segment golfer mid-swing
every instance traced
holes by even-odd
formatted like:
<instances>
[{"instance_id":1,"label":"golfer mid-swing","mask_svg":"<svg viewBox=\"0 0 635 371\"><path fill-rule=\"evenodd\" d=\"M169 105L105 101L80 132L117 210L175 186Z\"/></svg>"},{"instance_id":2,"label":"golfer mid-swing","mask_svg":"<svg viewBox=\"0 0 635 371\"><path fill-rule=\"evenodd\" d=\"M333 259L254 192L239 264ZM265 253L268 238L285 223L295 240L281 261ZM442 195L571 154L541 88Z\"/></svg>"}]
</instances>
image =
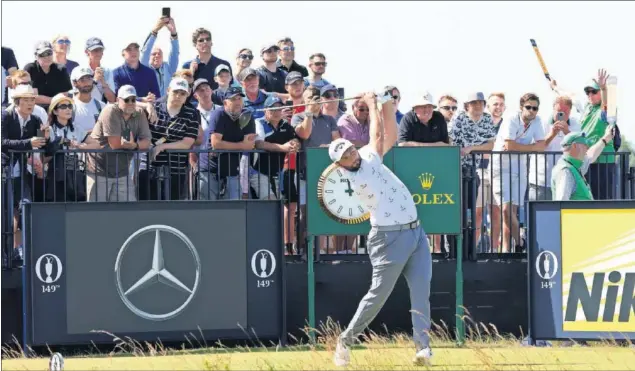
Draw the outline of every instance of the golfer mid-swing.
<instances>
[{"instance_id":1,"label":"golfer mid-swing","mask_svg":"<svg viewBox=\"0 0 635 371\"><path fill-rule=\"evenodd\" d=\"M409 286L412 311L413 333L416 346L415 363L428 363L432 355L429 345L430 311L429 296L432 264L430 251L425 233L419 222L416 208L410 193L404 184L382 162L383 155L389 151L397 141L397 125L391 99L382 105L381 116L374 93L365 93L361 99L366 103L370 111L369 144L358 150L349 140L337 139L329 145L329 155L332 160L344 169L342 177L348 178L360 201L370 212L371 231L368 236L368 252L373 269L371 287L360 303L354 316L347 328L340 336L334 358L336 366L346 366L350 361L350 346L358 335L362 333L376 316L391 293L398 278L403 273Z\"/></svg>"}]
</instances>

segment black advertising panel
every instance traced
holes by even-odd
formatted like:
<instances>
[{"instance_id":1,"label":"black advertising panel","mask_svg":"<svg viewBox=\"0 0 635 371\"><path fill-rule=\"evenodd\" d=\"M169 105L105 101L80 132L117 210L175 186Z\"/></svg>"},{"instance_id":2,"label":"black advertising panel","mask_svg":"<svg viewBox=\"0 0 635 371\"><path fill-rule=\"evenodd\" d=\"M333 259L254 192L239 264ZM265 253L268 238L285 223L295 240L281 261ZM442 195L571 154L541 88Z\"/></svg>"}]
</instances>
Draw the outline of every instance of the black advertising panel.
<instances>
[{"instance_id":1,"label":"black advertising panel","mask_svg":"<svg viewBox=\"0 0 635 371\"><path fill-rule=\"evenodd\" d=\"M159 202L125 203L29 204L26 209L27 251L25 303L27 310L25 321L25 340L28 345L98 343L112 341L111 333L119 337L128 336L136 340L185 341L185 335L206 338L248 339L253 337L284 340L286 332L284 321L284 295L282 229L282 211L280 201L246 202L219 202Z\"/></svg>"}]
</instances>

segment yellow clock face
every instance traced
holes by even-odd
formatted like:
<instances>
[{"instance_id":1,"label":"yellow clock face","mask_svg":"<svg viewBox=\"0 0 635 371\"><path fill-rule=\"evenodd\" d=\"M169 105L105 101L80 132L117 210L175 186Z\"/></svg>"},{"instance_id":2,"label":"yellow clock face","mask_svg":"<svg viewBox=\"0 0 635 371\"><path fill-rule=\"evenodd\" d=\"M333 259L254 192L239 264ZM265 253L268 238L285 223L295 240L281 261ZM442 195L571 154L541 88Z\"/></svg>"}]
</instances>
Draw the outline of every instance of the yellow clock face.
<instances>
[{"instance_id":1,"label":"yellow clock face","mask_svg":"<svg viewBox=\"0 0 635 371\"><path fill-rule=\"evenodd\" d=\"M346 171L336 164L332 164L322 172L318 182L318 198L320 205L327 214L333 219L341 223L348 224L356 224L364 222L370 218L370 214L361 202L351 185L350 180L347 176Z\"/></svg>"}]
</instances>

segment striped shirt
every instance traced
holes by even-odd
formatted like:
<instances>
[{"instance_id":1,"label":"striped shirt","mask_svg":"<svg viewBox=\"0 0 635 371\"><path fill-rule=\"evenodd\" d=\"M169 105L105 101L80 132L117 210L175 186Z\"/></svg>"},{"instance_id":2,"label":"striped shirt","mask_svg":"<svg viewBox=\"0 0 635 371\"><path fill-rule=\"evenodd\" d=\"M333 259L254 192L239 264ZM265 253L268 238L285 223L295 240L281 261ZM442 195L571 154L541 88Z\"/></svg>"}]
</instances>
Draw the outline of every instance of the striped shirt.
<instances>
[{"instance_id":1,"label":"striped shirt","mask_svg":"<svg viewBox=\"0 0 635 371\"><path fill-rule=\"evenodd\" d=\"M158 119L158 122L154 125L150 125L152 137L152 144L157 145L163 143L172 143L180 141L185 138L197 138L199 122L197 113L194 108L184 105L176 116L170 117L167 108L167 103L163 102L154 104ZM151 167L170 166L170 172L174 174L186 174L188 166L188 153L169 153L164 151L157 155L156 160L151 163Z\"/></svg>"}]
</instances>

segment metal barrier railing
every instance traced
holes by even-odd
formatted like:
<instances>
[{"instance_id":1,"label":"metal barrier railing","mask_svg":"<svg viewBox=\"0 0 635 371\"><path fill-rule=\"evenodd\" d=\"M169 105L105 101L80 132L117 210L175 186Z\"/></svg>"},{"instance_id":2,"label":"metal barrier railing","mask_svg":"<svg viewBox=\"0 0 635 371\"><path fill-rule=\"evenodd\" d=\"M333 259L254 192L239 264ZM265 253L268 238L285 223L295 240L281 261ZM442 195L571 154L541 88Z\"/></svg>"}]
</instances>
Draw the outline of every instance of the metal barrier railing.
<instances>
[{"instance_id":1,"label":"metal barrier railing","mask_svg":"<svg viewBox=\"0 0 635 371\"><path fill-rule=\"evenodd\" d=\"M88 202L111 201L249 199L285 199L285 245L288 255L304 258L306 245L305 210L306 192L303 167L303 156L295 154L296 160L289 161L288 154L262 151L170 150L148 163L149 152L102 150L61 150L54 153L9 151L7 164L2 171L3 222L2 226L3 268L12 268L18 254L19 236L14 230L21 223L18 217L21 202ZM463 166L464 252L467 259L524 256L525 209L528 200L551 199L550 173L561 152L524 153L504 152L472 152ZM587 177L597 199L629 199L635 197L635 168L628 168L629 152L601 156L599 163L606 157L614 161L591 166ZM365 236L319 236L315 242L317 259L340 259L342 255L366 255ZM430 235L430 242L435 258L456 258L456 239L451 236Z\"/></svg>"},{"instance_id":2,"label":"metal barrier railing","mask_svg":"<svg viewBox=\"0 0 635 371\"><path fill-rule=\"evenodd\" d=\"M472 190L464 203L469 210L470 217L468 221L470 238L465 239L469 242L470 257L474 259L492 257L507 257L519 254L523 257L526 247L526 208L528 200L552 200L551 177L553 167L561 156L563 152L534 152L530 153L508 152L476 152L470 153L470 166L464 167L464 188ZM619 152L610 154L603 153L595 163L590 165L586 178L596 200L629 199L635 194L628 190L633 188L633 178L628 167L630 152Z\"/></svg>"}]
</instances>

